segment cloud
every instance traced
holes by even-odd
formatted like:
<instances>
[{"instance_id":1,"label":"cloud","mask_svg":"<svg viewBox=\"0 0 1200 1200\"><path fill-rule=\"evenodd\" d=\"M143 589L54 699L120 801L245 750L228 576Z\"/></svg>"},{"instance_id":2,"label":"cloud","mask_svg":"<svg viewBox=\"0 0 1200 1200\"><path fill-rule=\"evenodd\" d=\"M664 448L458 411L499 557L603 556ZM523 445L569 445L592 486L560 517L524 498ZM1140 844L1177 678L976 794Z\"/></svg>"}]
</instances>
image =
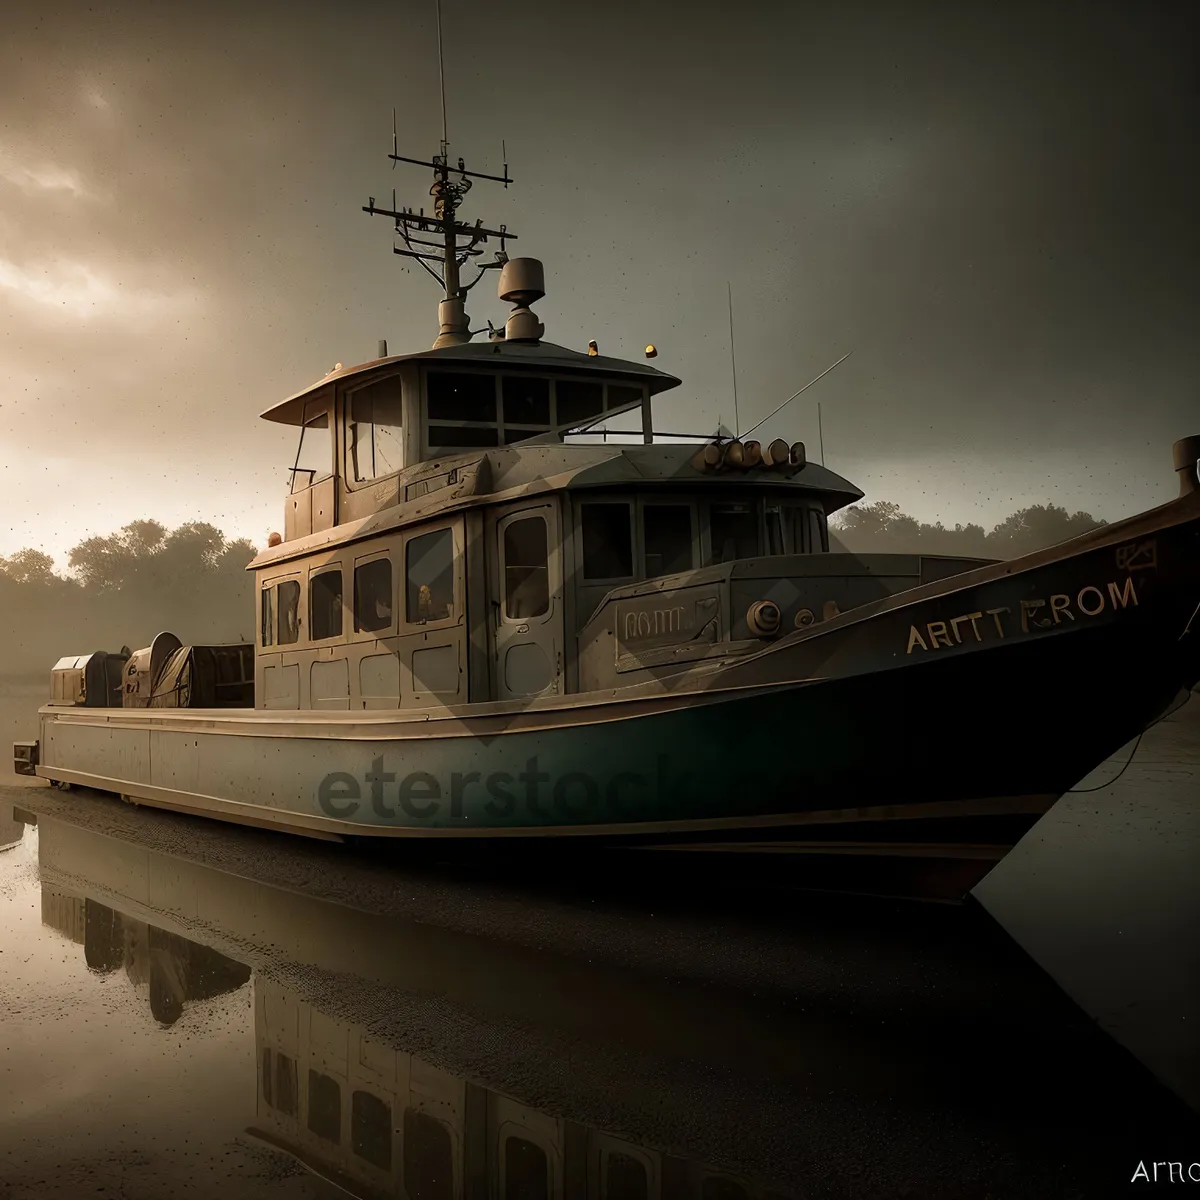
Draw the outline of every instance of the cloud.
<instances>
[{"instance_id":1,"label":"cloud","mask_svg":"<svg viewBox=\"0 0 1200 1200\"><path fill-rule=\"evenodd\" d=\"M109 318L133 315L163 315L166 310L189 306L197 297L187 292L168 293L126 286L81 262L59 260L22 266L0 256L0 288L41 308L63 312L73 317L88 320L96 317Z\"/></svg>"},{"instance_id":2,"label":"cloud","mask_svg":"<svg viewBox=\"0 0 1200 1200\"><path fill-rule=\"evenodd\" d=\"M0 178L28 193L55 192L66 192L77 198L100 199L99 195L86 185L80 173L75 169L45 162L33 164L20 161L11 150L0 148Z\"/></svg>"}]
</instances>

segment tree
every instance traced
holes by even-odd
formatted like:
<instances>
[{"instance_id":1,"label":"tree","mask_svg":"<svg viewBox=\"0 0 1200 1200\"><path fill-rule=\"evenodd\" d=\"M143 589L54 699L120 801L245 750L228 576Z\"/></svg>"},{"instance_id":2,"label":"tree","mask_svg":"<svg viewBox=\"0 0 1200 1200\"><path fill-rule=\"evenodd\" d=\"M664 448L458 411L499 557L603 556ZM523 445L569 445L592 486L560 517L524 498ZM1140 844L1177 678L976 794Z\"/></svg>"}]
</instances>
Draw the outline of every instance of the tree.
<instances>
[{"instance_id":1,"label":"tree","mask_svg":"<svg viewBox=\"0 0 1200 1200\"><path fill-rule=\"evenodd\" d=\"M25 548L6 558L0 555L0 573L15 583L27 585L46 585L58 580L53 571L54 563L52 557L36 549Z\"/></svg>"},{"instance_id":2,"label":"tree","mask_svg":"<svg viewBox=\"0 0 1200 1200\"><path fill-rule=\"evenodd\" d=\"M1014 513L986 534L982 526L957 524L951 529L939 522L932 524L918 522L902 512L897 503L878 501L868 505L854 505L835 517L835 529L848 550L862 553L881 552L938 554L1003 559L1017 557L1073 538L1106 523L1085 512L1068 513L1066 509L1052 504L1030 506Z\"/></svg>"}]
</instances>

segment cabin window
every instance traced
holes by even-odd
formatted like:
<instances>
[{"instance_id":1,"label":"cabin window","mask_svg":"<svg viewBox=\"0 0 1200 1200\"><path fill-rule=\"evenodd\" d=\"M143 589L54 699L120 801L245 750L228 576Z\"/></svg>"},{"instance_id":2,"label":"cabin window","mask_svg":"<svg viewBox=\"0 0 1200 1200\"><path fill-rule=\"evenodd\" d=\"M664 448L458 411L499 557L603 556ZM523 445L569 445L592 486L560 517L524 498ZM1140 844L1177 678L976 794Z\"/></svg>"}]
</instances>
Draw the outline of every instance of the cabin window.
<instances>
[{"instance_id":1,"label":"cabin window","mask_svg":"<svg viewBox=\"0 0 1200 1200\"><path fill-rule=\"evenodd\" d=\"M390 1105L369 1092L357 1090L352 1093L351 1120L351 1133L353 1153L383 1171L390 1171L392 1159L392 1126Z\"/></svg>"},{"instance_id":2,"label":"cabin window","mask_svg":"<svg viewBox=\"0 0 1200 1200\"><path fill-rule=\"evenodd\" d=\"M294 1062L288 1055L275 1051L275 1081L273 1106L284 1115L296 1116L298 1107L298 1095L296 1067Z\"/></svg>"},{"instance_id":3,"label":"cabin window","mask_svg":"<svg viewBox=\"0 0 1200 1200\"><path fill-rule=\"evenodd\" d=\"M505 616L512 619L526 619L541 616L548 611L550 604L548 572L548 544L546 522L541 515L527 517L514 521L505 527L503 547L505 576L504 585Z\"/></svg>"},{"instance_id":4,"label":"cabin window","mask_svg":"<svg viewBox=\"0 0 1200 1200\"><path fill-rule=\"evenodd\" d=\"M687 505L648 504L643 507L643 534L647 579L688 570L693 567L693 528L691 507Z\"/></svg>"},{"instance_id":5,"label":"cabin window","mask_svg":"<svg viewBox=\"0 0 1200 1200\"><path fill-rule=\"evenodd\" d=\"M300 583L295 580L287 580L277 585L278 644L295 644L299 637L299 617Z\"/></svg>"},{"instance_id":6,"label":"cabin window","mask_svg":"<svg viewBox=\"0 0 1200 1200\"><path fill-rule=\"evenodd\" d=\"M392 569L390 559L384 558L374 559L356 566L354 574L354 626L356 632L377 632L389 629L392 624Z\"/></svg>"},{"instance_id":7,"label":"cabin window","mask_svg":"<svg viewBox=\"0 0 1200 1200\"><path fill-rule=\"evenodd\" d=\"M721 564L739 559L752 558L759 554L759 526L757 509L752 503L739 504L713 505L710 511L710 528L713 564Z\"/></svg>"},{"instance_id":8,"label":"cabin window","mask_svg":"<svg viewBox=\"0 0 1200 1200\"><path fill-rule=\"evenodd\" d=\"M603 384L596 382L581 380L558 380L555 385L556 397L556 425L561 426L575 425L602 415L604 407Z\"/></svg>"},{"instance_id":9,"label":"cabin window","mask_svg":"<svg viewBox=\"0 0 1200 1200\"><path fill-rule=\"evenodd\" d=\"M634 576L631 515L631 506L627 503L586 503L581 505L584 578L590 580L628 579Z\"/></svg>"},{"instance_id":10,"label":"cabin window","mask_svg":"<svg viewBox=\"0 0 1200 1200\"><path fill-rule=\"evenodd\" d=\"M290 493L306 490L317 479L331 475L333 461L331 427L328 414L323 412L306 419L301 430L300 442L292 474Z\"/></svg>"},{"instance_id":11,"label":"cabin window","mask_svg":"<svg viewBox=\"0 0 1200 1200\"><path fill-rule=\"evenodd\" d=\"M444 528L409 539L406 549L407 620L414 625L451 618L453 612L454 600L454 540L451 528Z\"/></svg>"},{"instance_id":12,"label":"cabin window","mask_svg":"<svg viewBox=\"0 0 1200 1200\"><path fill-rule=\"evenodd\" d=\"M550 407L550 388L548 379L517 376L505 376L501 380L503 421L505 425L530 426L548 430L551 424Z\"/></svg>"},{"instance_id":13,"label":"cabin window","mask_svg":"<svg viewBox=\"0 0 1200 1200\"><path fill-rule=\"evenodd\" d=\"M391 377L376 382L353 392L350 397L351 425L349 442L351 447L354 480L363 482L395 474L404 466L401 385L398 377Z\"/></svg>"},{"instance_id":14,"label":"cabin window","mask_svg":"<svg viewBox=\"0 0 1200 1200\"><path fill-rule=\"evenodd\" d=\"M261 595L261 644L265 647L273 644L274 639L273 624L272 599L273 588L263 588Z\"/></svg>"},{"instance_id":15,"label":"cabin window","mask_svg":"<svg viewBox=\"0 0 1200 1200\"><path fill-rule=\"evenodd\" d=\"M310 1068L308 1075L308 1128L319 1137L336 1145L340 1143L341 1127L340 1088L337 1081Z\"/></svg>"},{"instance_id":16,"label":"cabin window","mask_svg":"<svg viewBox=\"0 0 1200 1200\"><path fill-rule=\"evenodd\" d=\"M425 1113L406 1109L403 1123L404 1189L409 1197L419 1197L423 1200L452 1200L455 1194L453 1172L453 1149L450 1133L442 1122Z\"/></svg>"},{"instance_id":17,"label":"cabin window","mask_svg":"<svg viewBox=\"0 0 1200 1200\"><path fill-rule=\"evenodd\" d=\"M810 544L814 553L828 551L827 521L823 511L816 509L809 509L809 520Z\"/></svg>"},{"instance_id":18,"label":"cabin window","mask_svg":"<svg viewBox=\"0 0 1200 1200\"><path fill-rule=\"evenodd\" d=\"M549 1163L544 1150L531 1141L515 1136L509 1136L505 1145L504 1184L504 1197L510 1200L547 1200L550 1194Z\"/></svg>"},{"instance_id":19,"label":"cabin window","mask_svg":"<svg viewBox=\"0 0 1200 1200\"><path fill-rule=\"evenodd\" d=\"M604 1181L605 1185L603 1194L606 1200L648 1200L649 1192L649 1182L645 1165L631 1155L619 1153L609 1153L607 1157Z\"/></svg>"},{"instance_id":20,"label":"cabin window","mask_svg":"<svg viewBox=\"0 0 1200 1200\"><path fill-rule=\"evenodd\" d=\"M343 618L342 572L340 567L324 571L312 577L310 584L310 638L314 641L340 636L342 632Z\"/></svg>"}]
</instances>

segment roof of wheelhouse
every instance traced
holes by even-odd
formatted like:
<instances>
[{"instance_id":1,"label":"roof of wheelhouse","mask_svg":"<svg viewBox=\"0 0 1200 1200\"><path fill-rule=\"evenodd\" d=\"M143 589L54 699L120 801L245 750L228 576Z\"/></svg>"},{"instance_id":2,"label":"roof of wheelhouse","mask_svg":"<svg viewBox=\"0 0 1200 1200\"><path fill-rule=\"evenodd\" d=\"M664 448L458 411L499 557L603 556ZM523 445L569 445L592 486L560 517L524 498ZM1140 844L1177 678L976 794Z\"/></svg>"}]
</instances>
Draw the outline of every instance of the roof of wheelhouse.
<instances>
[{"instance_id":1,"label":"roof of wheelhouse","mask_svg":"<svg viewBox=\"0 0 1200 1200\"><path fill-rule=\"evenodd\" d=\"M335 371L263 412L261 418L275 422L296 425L303 424L305 402L330 383L369 374L392 365L411 361L426 361L440 366L487 367L497 370L529 370L598 375L610 380L624 380L648 385L651 396L680 385L681 379L643 363L578 352L552 343L501 340L458 345L377 359Z\"/></svg>"}]
</instances>

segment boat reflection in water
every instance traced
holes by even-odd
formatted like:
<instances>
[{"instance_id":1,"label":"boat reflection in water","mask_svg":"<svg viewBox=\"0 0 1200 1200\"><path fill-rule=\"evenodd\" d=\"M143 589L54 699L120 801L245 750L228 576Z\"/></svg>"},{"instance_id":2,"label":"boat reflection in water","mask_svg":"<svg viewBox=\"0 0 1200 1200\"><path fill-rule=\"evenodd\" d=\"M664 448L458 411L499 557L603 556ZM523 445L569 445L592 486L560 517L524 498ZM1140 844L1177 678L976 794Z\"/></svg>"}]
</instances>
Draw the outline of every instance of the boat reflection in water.
<instances>
[{"instance_id":1,"label":"boat reflection in water","mask_svg":"<svg viewBox=\"0 0 1200 1200\"><path fill-rule=\"evenodd\" d=\"M468 990L483 983L479 970L457 960L456 945L444 944L442 962L429 954L431 938L413 929L390 938L372 915L329 904L304 906L297 896L151 851L137 853L93 832L41 818L42 921L81 945L88 970L102 975L124 971L161 1026L173 1026L186 1006L249 986L253 994L257 1082L256 1114L245 1130L252 1138L292 1156L315 1174L356 1196L443 1200L484 1196L520 1200L559 1197L731 1200L782 1200L795 1192L674 1153L666 1153L543 1111L439 1068L405 1048L397 1032L424 1022L412 989L427 994L460 973ZM529 998L550 978L516 990ZM223 952L239 942L241 959Z\"/></svg>"},{"instance_id":2,"label":"boat reflection in water","mask_svg":"<svg viewBox=\"0 0 1200 1200\"><path fill-rule=\"evenodd\" d=\"M673 903L666 887L655 903L621 906L604 892L438 879L347 861L342 854L197 822L181 845L177 819L55 797L47 790L28 802L37 813L43 920L82 945L78 972L125 973L172 1044L162 1041L163 1070L183 1035L190 1091L210 1093L214 1130L290 1156L315 1176L356 1196L421 1200L765 1200L797 1195L857 1198L1065 1197L1109 1194L1113 1179L1155 1146L1193 1144L1196 1122L975 908L871 909L864 920L838 905L766 912L756 892L734 918L705 913L700 900Z\"/></svg>"}]
</instances>

